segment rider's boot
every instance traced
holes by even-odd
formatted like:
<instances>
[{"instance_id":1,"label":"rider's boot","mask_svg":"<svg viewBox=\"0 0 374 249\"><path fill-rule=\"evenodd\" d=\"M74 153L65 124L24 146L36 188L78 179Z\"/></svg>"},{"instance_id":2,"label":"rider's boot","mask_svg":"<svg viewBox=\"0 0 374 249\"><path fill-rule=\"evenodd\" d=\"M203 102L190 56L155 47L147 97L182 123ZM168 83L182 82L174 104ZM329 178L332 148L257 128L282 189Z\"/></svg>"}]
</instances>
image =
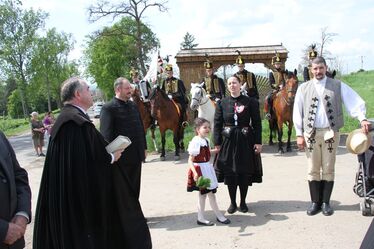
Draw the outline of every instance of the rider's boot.
<instances>
[{"instance_id":1,"label":"rider's boot","mask_svg":"<svg viewBox=\"0 0 374 249\"><path fill-rule=\"evenodd\" d=\"M270 110L269 105L269 101L268 96L265 100L264 105L265 119L270 120L271 118Z\"/></svg>"}]
</instances>

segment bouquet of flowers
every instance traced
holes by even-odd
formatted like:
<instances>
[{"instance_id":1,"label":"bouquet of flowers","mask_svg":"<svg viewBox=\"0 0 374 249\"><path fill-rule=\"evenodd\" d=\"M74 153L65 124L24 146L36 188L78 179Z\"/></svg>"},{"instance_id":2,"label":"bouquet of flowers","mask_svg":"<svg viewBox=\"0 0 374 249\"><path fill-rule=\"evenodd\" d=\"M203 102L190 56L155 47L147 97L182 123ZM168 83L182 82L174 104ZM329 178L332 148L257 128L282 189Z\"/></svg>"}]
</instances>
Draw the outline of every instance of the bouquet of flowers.
<instances>
[{"instance_id":1,"label":"bouquet of flowers","mask_svg":"<svg viewBox=\"0 0 374 249\"><path fill-rule=\"evenodd\" d=\"M200 188L201 189L205 189L209 187L210 187L211 180L209 178L205 178L202 176L200 176L196 182L196 186Z\"/></svg>"}]
</instances>

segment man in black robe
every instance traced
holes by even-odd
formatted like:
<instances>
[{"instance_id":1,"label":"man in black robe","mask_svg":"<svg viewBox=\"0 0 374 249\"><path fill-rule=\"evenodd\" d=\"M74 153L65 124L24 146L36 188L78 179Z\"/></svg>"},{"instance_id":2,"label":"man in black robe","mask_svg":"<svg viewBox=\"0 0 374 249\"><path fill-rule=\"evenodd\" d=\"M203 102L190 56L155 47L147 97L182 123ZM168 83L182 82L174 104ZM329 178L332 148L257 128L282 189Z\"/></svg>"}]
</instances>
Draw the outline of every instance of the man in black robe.
<instances>
[{"instance_id":1,"label":"man in black robe","mask_svg":"<svg viewBox=\"0 0 374 249\"><path fill-rule=\"evenodd\" d=\"M119 238L115 235L123 232L119 228L125 226L132 227L132 223L123 224L118 218L119 214L114 207L114 197L111 175L114 168L111 164L119 158L123 151L118 151L112 154L107 153L105 149L107 143L91 122L85 111L92 105L92 97L86 82L78 78L71 78L63 83L61 94L62 101L65 105L56 121L52 131L41 181L35 219L33 249L90 249L129 248L122 246L127 238ZM135 219L142 216L141 212L132 212L131 216ZM131 197L128 202L137 204L137 200Z\"/></svg>"},{"instance_id":2,"label":"man in black robe","mask_svg":"<svg viewBox=\"0 0 374 249\"><path fill-rule=\"evenodd\" d=\"M112 141L119 135L128 136L132 142L131 144L123 153L117 164L124 172L124 177L127 177L132 185L132 189L135 196L139 199L141 180L141 170L142 162L145 158L146 142L144 129L140 114L136 104L131 99L132 90L129 81L125 78L119 77L114 83L115 97L109 102L104 105L101 112L100 121L100 131L108 143Z\"/></svg>"},{"instance_id":3,"label":"man in black robe","mask_svg":"<svg viewBox=\"0 0 374 249\"><path fill-rule=\"evenodd\" d=\"M151 248L151 241L147 224L142 212L138 199L139 199L141 182L141 173L142 163L145 159L146 141L143 125L137 105L131 99L132 89L130 83L126 78L120 77L114 83L115 97L103 106L100 117L100 130L106 141L111 142L119 135L130 137L131 143L126 149L114 167L116 172L113 175L113 192L115 195L115 207L118 211L119 215L119 219L125 228L122 234L118 234L119 238L123 237L127 238L128 243L124 244L122 248ZM142 214L141 216L132 217L131 212ZM130 202L133 198L136 202ZM130 227L126 224L132 224Z\"/></svg>"}]
</instances>

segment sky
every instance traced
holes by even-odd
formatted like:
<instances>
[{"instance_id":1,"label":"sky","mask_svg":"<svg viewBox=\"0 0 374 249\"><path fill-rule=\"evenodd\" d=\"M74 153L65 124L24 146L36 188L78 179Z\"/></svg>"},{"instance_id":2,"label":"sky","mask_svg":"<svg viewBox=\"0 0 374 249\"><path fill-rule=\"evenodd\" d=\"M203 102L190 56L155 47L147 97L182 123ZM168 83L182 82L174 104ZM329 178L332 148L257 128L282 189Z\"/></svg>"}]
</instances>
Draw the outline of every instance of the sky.
<instances>
[{"instance_id":1,"label":"sky","mask_svg":"<svg viewBox=\"0 0 374 249\"><path fill-rule=\"evenodd\" d=\"M342 1L334 0L316 0L312 1L298 0L233 0L229 1L213 0L169 0L166 5L170 11L164 13L158 12L156 8L148 9L143 20L159 38L161 45L160 51L162 55L176 55L180 49L180 45L186 32L193 35L200 48L269 45L282 44L289 51L286 68L291 70L297 68L303 57L303 50L312 43L319 43L321 39L321 30L327 26L327 33L337 33L332 38L332 42L326 45L326 49L330 52L329 58L335 58L343 74L353 72L362 68L366 70L374 70L374 4L368 0L346 0ZM61 32L71 33L76 41L75 49L69 56L73 59L79 59L82 55L85 36L94 31L113 24L112 19L108 18L92 24L88 22L87 8L96 0L23 0L23 5L27 8L41 9L49 13L49 17L46 21L46 28L54 27ZM250 71L259 72L265 68L261 65L255 64L246 65Z\"/></svg>"}]
</instances>

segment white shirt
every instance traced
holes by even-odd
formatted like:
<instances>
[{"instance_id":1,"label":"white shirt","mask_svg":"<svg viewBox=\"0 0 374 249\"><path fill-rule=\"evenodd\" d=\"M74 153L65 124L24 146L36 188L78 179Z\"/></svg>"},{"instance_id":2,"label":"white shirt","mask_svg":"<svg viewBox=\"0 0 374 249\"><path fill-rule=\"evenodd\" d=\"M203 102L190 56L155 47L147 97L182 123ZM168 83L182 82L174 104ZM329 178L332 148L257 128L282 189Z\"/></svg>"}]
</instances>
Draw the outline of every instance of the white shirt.
<instances>
[{"instance_id":1,"label":"white shirt","mask_svg":"<svg viewBox=\"0 0 374 249\"><path fill-rule=\"evenodd\" d=\"M348 113L351 117L356 118L361 122L362 120L366 119L366 109L364 100L350 87L346 83L341 82L341 93L342 101ZM322 80L312 79L314 85L319 99L317 108L316 119L314 123L314 127L318 128L322 128L329 127L329 123L323 103L322 98L326 83L326 76ZM295 99L293 113L293 120L297 136L303 136L303 115L304 96L302 96L301 91L298 90L296 94Z\"/></svg>"}]
</instances>

